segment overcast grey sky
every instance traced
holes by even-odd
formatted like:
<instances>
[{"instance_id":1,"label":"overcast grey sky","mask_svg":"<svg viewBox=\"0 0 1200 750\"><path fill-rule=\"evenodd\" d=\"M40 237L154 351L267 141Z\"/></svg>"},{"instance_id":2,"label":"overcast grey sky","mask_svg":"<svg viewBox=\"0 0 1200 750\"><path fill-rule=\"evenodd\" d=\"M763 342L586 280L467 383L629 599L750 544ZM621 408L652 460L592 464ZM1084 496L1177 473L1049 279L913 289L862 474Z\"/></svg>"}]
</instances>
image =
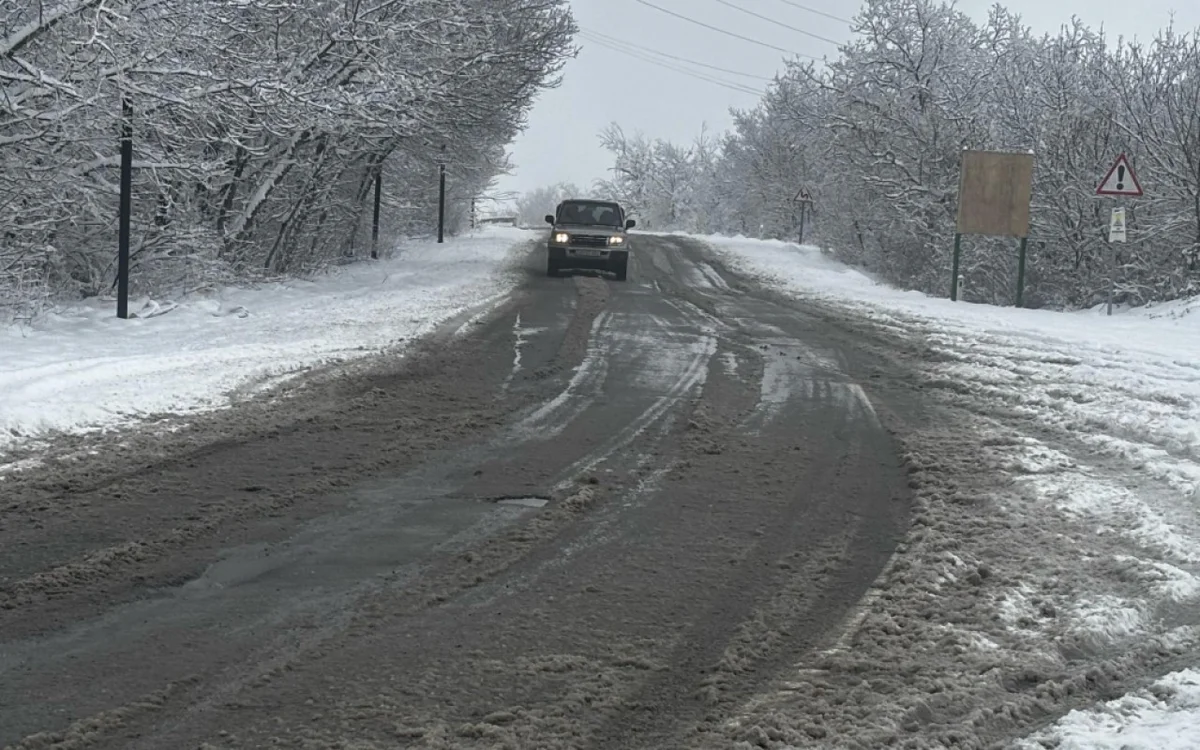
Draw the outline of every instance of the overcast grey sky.
<instances>
[{"instance_id":1,"label":"overcast grey sky","mask_svg":"<svg viewBox=\"0 0 1200 750\"><path fill-rule=\"evenodd\" d=\"M576 40L583 51L566 65L561 87L542 93L529 117L529 127L510 148L515 173L501 178L498 189L522 191L566 180L585 188L604 175L612 160L599 144L598 132L611 122L618 122L629 132L641 131L649 136L689 142L705 123L716 132L730 127L729 108L752 108L759 96L696 79L581 37ZM754 78L707 70L712 76L760 91L782 66L783 53L701 27L632 0L571 0L580 30L605 34L637 46L759 77ZM1188 30L1200 27L1200 3L1195 0L1009 0L1000 4L1020 14L1036 32L1052 32L1075 15L1093 27L1103 25L1111 36L1150 38L1174 16L1177 27ZM674 13L796 53L818 57L836 55L835 45L745 14L717 0L644 0ZM860 5L852 0L723 0L821 37L844 42L851 35L846 24L793 6L798 5L836 17L850 18ZM958 8L983 20L994 0L960 0Z\"/></svg>"}]
</instances>

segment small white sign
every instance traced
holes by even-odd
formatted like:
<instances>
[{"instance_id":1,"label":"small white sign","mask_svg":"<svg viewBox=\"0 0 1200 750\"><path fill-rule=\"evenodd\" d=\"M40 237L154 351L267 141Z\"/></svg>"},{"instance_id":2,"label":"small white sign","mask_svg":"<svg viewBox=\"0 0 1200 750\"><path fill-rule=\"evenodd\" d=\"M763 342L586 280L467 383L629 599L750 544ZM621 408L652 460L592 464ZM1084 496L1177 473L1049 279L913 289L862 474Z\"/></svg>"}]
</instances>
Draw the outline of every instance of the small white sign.
<instances>
[{"instance_id":1,"label":"small white sign","mask_svg":"<svg viewBox=\"0 0 1200 750\"><path fill-rule=\"evenodd\" d=\"M1109 232L1109 242L1126 242L1126 217L1124 208L1113 208L1111 214Z\"/></svg>"},{"instance_id":2,"label":"small white sign","mask_svg":"<svg viewBox=\"0 0 1200 750\"><path fill-rule=\"evenodd\" d=\"M1115 196L1130 196L1137 197L1143 195L1142 187L1125 154L1120 154L1096 190L1096 195Z\"/></svg>"}]
</instances>

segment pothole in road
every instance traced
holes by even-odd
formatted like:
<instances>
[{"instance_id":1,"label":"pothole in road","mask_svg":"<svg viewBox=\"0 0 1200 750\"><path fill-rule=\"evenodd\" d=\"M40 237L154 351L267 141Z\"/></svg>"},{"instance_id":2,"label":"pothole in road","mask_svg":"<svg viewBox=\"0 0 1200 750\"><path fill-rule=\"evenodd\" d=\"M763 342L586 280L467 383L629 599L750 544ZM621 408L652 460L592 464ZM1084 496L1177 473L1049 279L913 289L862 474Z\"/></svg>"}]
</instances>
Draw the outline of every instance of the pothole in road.
<instances>
[{"instance_id":1,"label":"pothole in road","mask_svg":"<svg viewBox=\"0 0 1200 750\"><path fill-rule=\"evenodd\" d=\"M498 504L532 508L544 508L549 502L549 498L537 496L507 496L492 499Z\"/></svg>"}]
</instances>

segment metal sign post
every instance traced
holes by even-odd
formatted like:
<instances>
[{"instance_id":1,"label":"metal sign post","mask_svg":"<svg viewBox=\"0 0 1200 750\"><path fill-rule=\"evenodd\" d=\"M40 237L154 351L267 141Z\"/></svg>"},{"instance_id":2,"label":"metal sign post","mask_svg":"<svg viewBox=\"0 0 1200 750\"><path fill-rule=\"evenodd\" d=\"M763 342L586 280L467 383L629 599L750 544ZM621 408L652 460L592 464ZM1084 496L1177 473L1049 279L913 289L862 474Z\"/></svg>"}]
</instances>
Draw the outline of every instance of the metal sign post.
<instances>
[{"instance_id":1,"label":"metal sign post","mask_svg":"<svg viewBox=\"0 0 1200 750\"><path fill-rule=\"evenodd\" d=\"M1125 243L1127 238L1125 212L1125 208L1112 208L1108 237L1108 244L1111 252L1107 301L1107 316L1112 316L1115 291L1115 280L1117 265L1117 254L1116 243Z\"/></svg>"},{"instance_id":2,"label":"metal sign post","mask_svg":"<svg viewBox=\"0 0 1200 750\"><path fill-rule=\"evenodd\" d=\"M1096 189L1096 196L1139 197L1143 195L1143 190L1135 173L1125 154L1121 152ZM1112 316L1115 292L1115 279L1118 267L1116 243L1125 243L1127 239L1127 226L1125 209L1121 207L1114 207L1111 212L1108 236L1108 244L1111 252L1107 304L1107 315Z\"/></svg>"},{"instance_id":3,"label":"metal sign post","mask_svg":"<svg viewBox=\"0 0 1200 750\"><path fill-rule=\"evenodd\" d=\"M118 237L117 310L117 318L128 319L132 196L133 108L131 99L127 95L122 97L122 117L120 147L119 208Z\"/></svg>"},{"instance_id":4,"label":"metal sign post","mask_svg":"<svg viewBox=\"0 0 1200 750\"><path fill-rule=\"evenodd\" d=\"M446 172L446 147L444 144L441 148L440 156L438 160L439 168L439 187L438 210L438 232L437 243L444 243L445 206Z\"/></svg>"},{"instance_id":5,"label":"metal sign post","mask_svg":"<svg viewBox=\"0 0 1200 750\"><path fill-rule=\"evenodd\" d=\"M800 210L798 234L798 244L804 244L806 216L807 210L813 203L810 191L806 188L801 188L798 192L793 201L799 204Z\"/></svg>"},{"instance_id":6,"label":"metal sign post","mask_svg":"<svg viewBox=\"0 0 1200 750\"><path fill-rule=\"evenodd\" d=\"M372 231L372 240L371 259L378 259L378 243L380 219L381 198L382 184L382 164L375 175L374 188L374 201Z\"/></svg>"}]
</instances>

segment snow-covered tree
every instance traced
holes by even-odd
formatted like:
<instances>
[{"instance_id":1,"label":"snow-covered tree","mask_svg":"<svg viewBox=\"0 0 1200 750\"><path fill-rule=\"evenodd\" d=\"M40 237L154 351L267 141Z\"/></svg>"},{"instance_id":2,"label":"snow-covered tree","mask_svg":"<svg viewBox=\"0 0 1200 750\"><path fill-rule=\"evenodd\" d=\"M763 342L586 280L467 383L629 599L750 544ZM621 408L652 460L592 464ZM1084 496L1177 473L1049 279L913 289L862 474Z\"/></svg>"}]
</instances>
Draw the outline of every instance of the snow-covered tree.
<instances>
[{"instance_id":1,"label":"snow-covered tree","mask_svg":"<svg viewBox=\"0 0 1200 750\"><path fill-rule=\"evenodd\" d=\"M558 183L557 184L541 187L520 196L517 201L517 221L520 226L531 227L544 227L544 217L555 213L558 204L564 200L572 198L584 198L589 197L586 193L572 183Z\"/></svg>"},{"instance_id":2,"label":"snow-covered tree","mask_svg":"<svg viewBox=\"0 0 1200 750\"><path fill-rule=\"evenodd\" d=\"M897 283L937 294L948 292L962 149L1034 150L1035 162L1027 298L1035 303L1074 307L1099 302L1115 269L1118 297L1131 302L1166 299L1200 290L1200 37L1167 29L1149 44L1110 43L1074 18L1054 34L1036 38L1018 17L998 5L979 23L941 0L868 0L854 19L854 37L823 70L795 60L770 86L758 106L736 113L731 131L712 141L718 148L677 147L610 127L601 136L614 157L613 191L644 212L650 225L796 239L799 188L807 188L814 197L808 235L845 261L866 267ZM962 258L971 300L1011 303L1015 289L1016 240L968 237ZM1147 196L1128 203L1132 241L1114 251L1106 242L1108 211L1115 203L1093 195L1097 180L1120 152L1126 152L1142 177Z\"/></svg>"},{"instance_id":3,"label":"snow-covered tree","mask_svg":"<svg viewBox=\"0 0 1200 750\"><path fill-rule=\"evenodd\" d=\"M629 215L637 216L643 228L655 228L657 217L651 215L651 201L658 199L654 185L657 166L655 162L654 143L639 133L631 137L626 135L620 126L614 122L599 134L602 145L614 155L614 165L611 169L613 175L611 179L598 181L596 188L599 192L621 202Z\"/></svg>"},{"instance_id":4,"label":"snow-covered tree","mask_svg":"<svg viewBox=\"0 0 1200 750\"><path fill-rule=\"evenodd\" d=\"M639 133L629 136L614 123L601 133L601 142L615 157L612 179L598 181L597 189L600 193L618 199L645 228L684 228L695 231L704 231L714 226L719 216L723 196L717 184L720 178L716 166L720 153L715 139L704 128L694 143L685 147L661 139L651 140Z\"/></svg>"},{"instance_id":5,"label":"snow-covered tree","mask_svg":"<svg viewBox=\"0 0 1200 750\"><path fill-rule=\"evenodd\" d=\"M0 0L0 300L12 300L38 286L87 294L105 291L112 283L116 248L118 140L124 122L132 127L135 152L133 244L134 283L147 288L203 277L261 272L300 272L365 247L375 175L383 174L386 231L394 234L430 231L436 219L437 163L444 153L449 178L452 219L465 220L469 200L505 168L504 147L518 131L538 89L554 85L576 30L566 0L324 0L303 3L275 0ZM123 120L123 101L132 109L132 120Z\"/></svg>"}]
</instances>

